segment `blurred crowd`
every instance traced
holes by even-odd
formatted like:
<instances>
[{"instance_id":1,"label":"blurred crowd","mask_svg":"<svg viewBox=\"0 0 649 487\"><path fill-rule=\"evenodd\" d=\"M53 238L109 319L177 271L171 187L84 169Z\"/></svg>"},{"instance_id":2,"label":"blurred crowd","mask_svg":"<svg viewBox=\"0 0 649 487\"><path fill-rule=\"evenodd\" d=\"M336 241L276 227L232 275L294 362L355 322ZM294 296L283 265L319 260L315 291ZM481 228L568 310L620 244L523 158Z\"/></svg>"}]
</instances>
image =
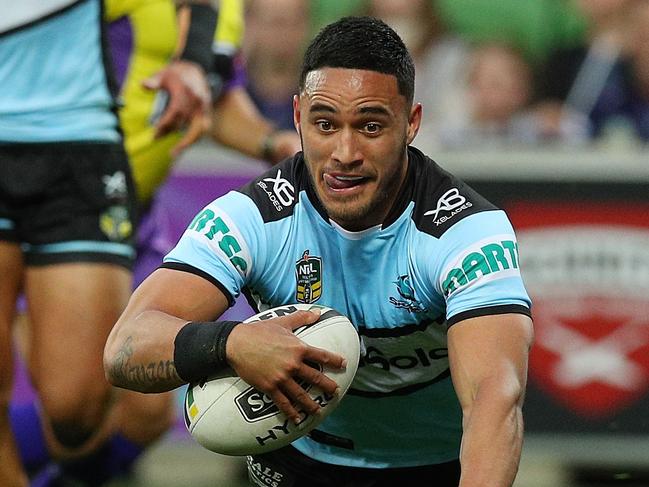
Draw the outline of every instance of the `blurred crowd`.
<instances>
[{"instance_id":1,"label":"blurred crowd","mask_svg":"<svg viewBox=\"0 0 649 487\"><path fill-rule=\"evenodd\" d=\"M446 0L248 0L247 5L244 56L247 67L249 92L264 114L282 127L292 127L291 100L296 88L302 47L327 22L344 15L367 14L383 19L398 31L413 55L417 69L415 99L424 106L424 120L415 144L426 151L444 149L469 149L473 147L530 147L555 145L581 147L590 143L630 148L643 146L649 139L649 0Z\"/></svg>"}]
</instances>

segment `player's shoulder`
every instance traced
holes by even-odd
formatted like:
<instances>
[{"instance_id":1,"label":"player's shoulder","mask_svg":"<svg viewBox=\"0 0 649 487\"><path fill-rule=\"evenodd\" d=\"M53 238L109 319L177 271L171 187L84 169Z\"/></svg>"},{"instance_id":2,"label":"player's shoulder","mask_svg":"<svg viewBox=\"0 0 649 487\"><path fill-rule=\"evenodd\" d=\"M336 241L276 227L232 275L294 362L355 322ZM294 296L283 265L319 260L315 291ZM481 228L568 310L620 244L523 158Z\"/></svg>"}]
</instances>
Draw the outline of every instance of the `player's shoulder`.
<instances>
[{"instance_id":1,"label":"player's shoulder","mask_svg":"<svg viewBox=\"0 0 649 487\"><path fill-rule=\"evenodd\" d=\"M412 199L414 203L412 218L418 230L434 237L439 238L454 226L469 217L481 213L498 211L499 208L475 190L461 178L444 169L437 163L417 149L410 147L409 154L412 166L411 184L413 184Z\"/></svg>"},{"instance_id":2,"label":"player's shoulder","mask_svg":"<svg viewBox=\"0 0 649 487\"><path fill-rule=\"evenodd\" d=\"M303 162L302 153L300 152L271 167L266 171L237 190L239 192L249 197L257 208L262 218L265 223L280 220L291 216L298 201L299 192L306 187L308 176Z\"/></svg>"}]
</instances>

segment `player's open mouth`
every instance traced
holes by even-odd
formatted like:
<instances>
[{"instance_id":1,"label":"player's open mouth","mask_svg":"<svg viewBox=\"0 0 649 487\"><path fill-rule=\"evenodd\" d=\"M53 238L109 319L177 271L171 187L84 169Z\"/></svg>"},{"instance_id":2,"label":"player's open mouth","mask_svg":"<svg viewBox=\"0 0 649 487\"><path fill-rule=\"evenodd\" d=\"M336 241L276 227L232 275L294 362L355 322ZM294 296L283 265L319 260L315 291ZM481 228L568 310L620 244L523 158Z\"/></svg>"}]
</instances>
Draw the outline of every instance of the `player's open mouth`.
<instances>
[{"instance_id":1,"label":"player's open mouth","mask_svg":"<svg viewBox=\"0 0 649 487\"><path fill-rule=\"evenodd\" d=\"M334 191L350 191L360 186L367 181L367 178L362 176L353 176L335 175L324 172L323 177L325 183L328 188Z\"/></svg>"}]
</instances>

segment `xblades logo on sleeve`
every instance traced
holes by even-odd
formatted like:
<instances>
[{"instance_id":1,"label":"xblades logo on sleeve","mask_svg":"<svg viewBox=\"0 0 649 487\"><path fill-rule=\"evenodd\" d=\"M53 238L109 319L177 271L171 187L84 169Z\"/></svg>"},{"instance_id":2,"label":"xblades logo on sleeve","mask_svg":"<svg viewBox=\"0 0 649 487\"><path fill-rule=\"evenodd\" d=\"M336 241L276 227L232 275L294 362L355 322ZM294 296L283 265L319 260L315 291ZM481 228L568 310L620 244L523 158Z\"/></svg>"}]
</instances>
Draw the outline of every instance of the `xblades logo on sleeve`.
<instances>
[{"instance_id":1,"label":"xblades logo on sleeve","mask_svg":"<svg viewBox=\"0 0 649 487\"><path fill-rule=\"evenodd\" d=\"M295 192L294 188L289 181L281 177L281 170L278 170L276 176L273 178L265 178L261 181L258 181L257 184L267 195L269 199L277 211L282 211L285 207L289 206L294 202L295 198L294 194ZM273 186L269 190L269 184Z\"/></svg>"},{"instance_id":2,"label":"xblades logo on sleeve","mask_svg":"<svg viewBox=\"0 0 649 487\"><path fill-rule=\"evenodd\" d=\"M424 216L433 216L433 222L438 226L462 211L473 206L471 202L467 202L466 198L460 194L458 188L452 188L444 193L438 200L435 210L430 210L424 213ZM447 212L450 213L439 216L440 212Z\"/></svg>"}]
</instances>

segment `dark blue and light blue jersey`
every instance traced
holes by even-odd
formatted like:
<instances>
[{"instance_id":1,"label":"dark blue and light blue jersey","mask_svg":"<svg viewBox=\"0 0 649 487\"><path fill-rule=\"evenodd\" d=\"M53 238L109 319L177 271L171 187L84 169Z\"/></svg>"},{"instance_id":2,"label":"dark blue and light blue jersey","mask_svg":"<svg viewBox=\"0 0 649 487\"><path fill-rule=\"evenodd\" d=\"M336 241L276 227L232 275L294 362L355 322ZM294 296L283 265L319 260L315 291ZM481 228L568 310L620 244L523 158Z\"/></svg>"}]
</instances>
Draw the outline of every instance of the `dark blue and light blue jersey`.
<instances>
[{"instance_id":1,"label":"dark blue and light blue jersey","mask_svg":"<svg viewBox=\"0 0 649 487\"><path fill-rule=\"evenodd\" d=\"M68 141L89 141L112 142L120 140L117 116L113 111L114 101L111 91L103 41L102 6L100 0L65 1L61 0L42 0L38 2L15 2L5 8L0 23L0 84L2 91L0 98L0 142L30 143Z\"/></svg>"},{"instance_id":2,"label":"dark blue and light blue jersey","mask_svg":"<svg viewBox=\"0 0 649 487\"><path fill-rule=\"evenodd\" d=\"M349 232L332 222L315 194L301 153L276 166L238 191L233 191L209 204L195 217L177 245L165 259L165 267L178 268L206 276L234 300L243 292L257 310L297 302L322 304L337 309L353 322L362 340L363 356L352 386L339 406L314 432L292 444L303 453L322 462L362 467L402 467L439 463L458 458L462 431L460 407L450 378L447 344L447 328L463 319L489 314L516 313L529 314L530 300L520 277L517 240L506 214L415 149L410 147L406 189L400 194L384 224L358 232Z\"/></svg>"}]
</instances>

